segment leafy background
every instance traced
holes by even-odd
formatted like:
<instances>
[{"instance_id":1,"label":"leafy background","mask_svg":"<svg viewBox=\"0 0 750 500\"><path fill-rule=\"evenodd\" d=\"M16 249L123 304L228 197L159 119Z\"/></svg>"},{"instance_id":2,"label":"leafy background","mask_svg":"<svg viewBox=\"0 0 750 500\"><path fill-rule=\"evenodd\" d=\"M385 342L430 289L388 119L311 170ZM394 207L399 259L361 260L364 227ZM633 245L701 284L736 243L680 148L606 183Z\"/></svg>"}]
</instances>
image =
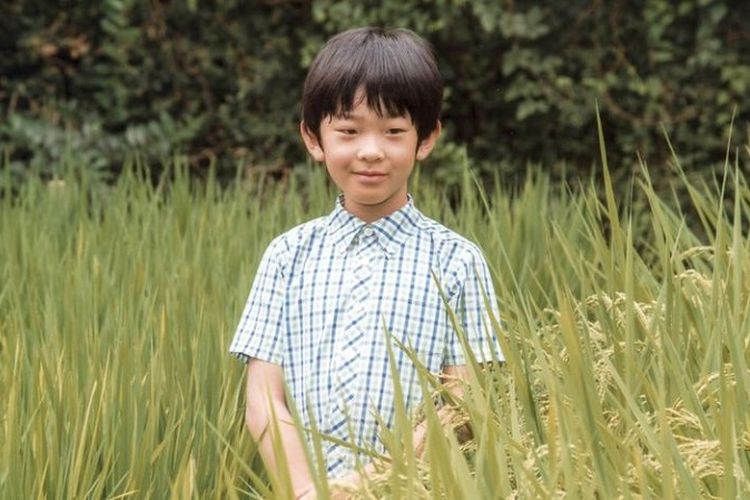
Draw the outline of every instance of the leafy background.
<instances>
[{"instance_id":1,"label":"leafy background","mask_svg":"<svg viewBox=\"0 0 750 500\"><path fill-rule=\"evenodd\" d=\"M271 172L280 177L306 161L297 134L298 106L304 74L316 51L330 35L350 27L368 24L411 28L429 39L436 49L446 84L444 123L447 132L427 171L446 183L457 183L465 156L486 179L498 176L508 183L522 179L529 164L542 165L554 174L571 178L588 175L597 149L595 115L599 103L614 177L628 179L636 167L638 154L651 165L662 165L670 157L666 132L688 170L704 173L723 161L727 148L727 130L734 113L737 143L746 141L750 101L744 98L750 84L750 33L743 21L750 18L750 4L737 0L572 1L454 0L314 0L108 0L97 2L34 0L5 0L0 9L0 143L17 179L33 172L55 177L73 151L76 161L107 179L117 175L126 159L135 156L153 168L175 152L188 154L193 172L201 175L212 164L222 178L231 178L238 169Z\"/></svg>"}]
</instances>

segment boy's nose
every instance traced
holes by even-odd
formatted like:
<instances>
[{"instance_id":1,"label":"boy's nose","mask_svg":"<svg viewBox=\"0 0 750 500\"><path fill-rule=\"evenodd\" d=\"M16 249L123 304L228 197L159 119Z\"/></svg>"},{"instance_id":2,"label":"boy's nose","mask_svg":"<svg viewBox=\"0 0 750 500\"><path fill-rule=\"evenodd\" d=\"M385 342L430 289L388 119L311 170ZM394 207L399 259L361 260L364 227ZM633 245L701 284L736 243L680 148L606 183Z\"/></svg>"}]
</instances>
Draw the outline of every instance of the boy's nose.
<instances>
[{"instance_id":1,"label":"boy's nose","mask_svg":"<svg viewBox=\"0 0 750 500\"><path fill-rule=\"evenodd\" d=\"M382 150L379 146L375 140L364 142L359 149L357 156L358 160L363 161L371 162L380 160L384 158L384 154Z\"/></svg>"}]
</instances>

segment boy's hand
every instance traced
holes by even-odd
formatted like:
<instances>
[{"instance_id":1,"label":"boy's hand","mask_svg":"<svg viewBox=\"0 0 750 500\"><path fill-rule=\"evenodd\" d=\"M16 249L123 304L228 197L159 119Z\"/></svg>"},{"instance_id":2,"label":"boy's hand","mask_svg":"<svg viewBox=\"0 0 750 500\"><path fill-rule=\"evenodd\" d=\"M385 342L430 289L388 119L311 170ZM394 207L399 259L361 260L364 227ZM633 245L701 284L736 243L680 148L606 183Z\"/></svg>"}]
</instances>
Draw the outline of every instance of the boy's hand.
<instances>
[{"instance_id":1,"label":"boy's hand","mask_svg":"<svg viewBox=\"0 0 750 500\"><path fill-rule=\"evenodd\" d=\"M317 497L315 489L314 484L310 483L310 484L306 486L295 492L295 500L315 500Z\"/></svg>"},{"instance_id":2,"label":"boy's hand","mask_svg":"<svg viewBox=\"0 0 750 500\"><path fill-rule=\"evenodd\" d=\"M331 500L343 500L351 498L361 487L359 482L352 480L346 480L344 477L330 482L329 484L331 496Z\"/></svg>"},{"instance_id":3,"label":"boy's hand","mask_svg":"<svg viewBox=\"0 0 750 500\"><path fill-rule=\"evenodd\" d=\"M358 471L352 471L346 475L330 481L329 486L331 490L331 500L341 500L350 498L363 487L362 477ZM365 474L372 472L372 466L370 465L364 469Z\"/></svg>"}]
</instances>

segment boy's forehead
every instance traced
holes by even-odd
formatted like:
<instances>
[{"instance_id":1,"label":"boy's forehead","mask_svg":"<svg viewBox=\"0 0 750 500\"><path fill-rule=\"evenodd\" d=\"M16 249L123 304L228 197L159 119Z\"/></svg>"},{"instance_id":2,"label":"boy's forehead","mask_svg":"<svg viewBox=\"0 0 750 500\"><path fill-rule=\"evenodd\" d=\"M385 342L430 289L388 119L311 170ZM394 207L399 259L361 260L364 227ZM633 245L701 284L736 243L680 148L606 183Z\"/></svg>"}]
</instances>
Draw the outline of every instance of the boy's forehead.
<instances>
[{"instance_id":1,"label":"boy's forehead","mask_svg":"<svg viewBox=\"0 0 750 500\"><path fill-rule=\"evenodd\" d=\"M375 102L371 102L363 92L357 92L352 101L348 106L343 102L339 102L336 110L330 114L329 118L339 118L357 120L361 120L365 119L368 112L376 114L380 118L385 118L389 119L396 118L410 118L409 112L405 109L400 111L396 105L385 102L382 98Z\"/></svg>"}]
</instances>

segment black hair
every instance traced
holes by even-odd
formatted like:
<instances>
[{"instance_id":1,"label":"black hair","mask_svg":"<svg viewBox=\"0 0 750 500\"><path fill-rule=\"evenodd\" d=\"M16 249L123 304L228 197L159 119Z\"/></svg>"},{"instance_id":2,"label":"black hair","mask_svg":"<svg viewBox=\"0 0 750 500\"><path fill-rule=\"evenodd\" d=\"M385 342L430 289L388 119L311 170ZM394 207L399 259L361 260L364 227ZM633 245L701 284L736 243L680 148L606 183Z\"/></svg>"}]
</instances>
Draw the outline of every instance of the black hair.
<instances>
[{"instance_id":1,"label":"black hair","mask_svg":"<svg viewBox=\"0 0 750 500\"><path fill-rule=\"evenodd\" d=\"M320 123L325 117L342 115L351 111L357 104L354 100L357 91L362 87L369 107L379 115L404 116L408 113L416 128L419 143L437 127L441 109L443 88L435 57L431 47L425 40L409 30L364 27L345 31L331 38L318 53L311 66L304 83L302 103L302 119L306 127L320 139Z\"/></svg>"}]
</instances>

